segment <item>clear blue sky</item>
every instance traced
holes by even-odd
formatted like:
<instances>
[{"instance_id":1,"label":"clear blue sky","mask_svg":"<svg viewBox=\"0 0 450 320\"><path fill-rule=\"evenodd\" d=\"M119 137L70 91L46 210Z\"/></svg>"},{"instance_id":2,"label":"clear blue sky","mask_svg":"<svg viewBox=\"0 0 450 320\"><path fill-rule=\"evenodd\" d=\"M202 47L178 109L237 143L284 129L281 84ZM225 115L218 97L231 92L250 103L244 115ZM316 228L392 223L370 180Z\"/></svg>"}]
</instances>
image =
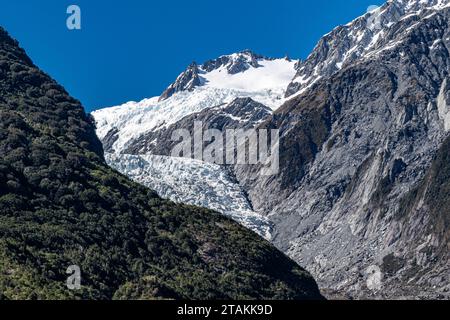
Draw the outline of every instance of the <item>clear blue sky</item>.
<instances>
[{"instance_id":1,"label":"clear blue sky","mask_svg":"<svg viewBox=\"0 0 450 320\"><path fill-rule=\"evenodd\" d=\"M21 43L36 64L62 84L72 95L80 100L88 111L129 101L159 95L192 60L201 63L206 60L245 49L251 49L257 53L273 57L280 57L288 54L294 58L306 58L320 37L338 25L347 23L365 12L369 5L382 5L383 0L235 0L220 1L212 0L71 0L9 0L0 2L0 24ZM82 31L69 31L66 27L66 8L72 4L80 5L82 15Z\"/></svg>"}]
</instances>

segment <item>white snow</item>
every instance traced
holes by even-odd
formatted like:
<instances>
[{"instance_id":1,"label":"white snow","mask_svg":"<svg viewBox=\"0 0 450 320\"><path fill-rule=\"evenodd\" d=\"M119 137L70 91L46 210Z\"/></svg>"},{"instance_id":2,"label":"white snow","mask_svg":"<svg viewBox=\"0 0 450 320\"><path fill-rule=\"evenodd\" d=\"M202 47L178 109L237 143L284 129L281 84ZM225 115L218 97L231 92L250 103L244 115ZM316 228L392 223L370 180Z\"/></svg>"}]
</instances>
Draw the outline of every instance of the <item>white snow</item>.
<instances>
[{"instance_id":1,"label":"white snow","mask_svg":"<svg viewBox=\"0 0 450 320\"><path fill-rule=\"evenodd\" d=\"M202 75L205 80L205 86L208 87L223 89L230 89L241 90L249 92L273 90L281 92L285 89L295 75L295 65L296 61L288 61L285 59L278 59L274 60L263 60L259 61L260 68L251 68L247 71L235 74L229 74L225 67L220 68L209 73Z\"/></svg>"},{"instance_id":2,"label":"white snow","mask_svg":"<svg viewBox=\"0 0 450 320\"><path fill-rule=\"evenodd\" d=\"M442 42L442 39L436 39L433 43L429 48L430 50L434 50L438 45L438 44Z\"/></svg>"},{"instance_id":3,"label":"white snow","mask_svg":"<svg viewBox=\"0 0 450 320\"><path fill-rule=\"evenodd\" d=\"M193 113L199 112L207 108L213 107L232 102L236 98L242 98L249 97L275 110L284 103L285 90L295 74L295 61L289 61L285 59L265 60L258 61L260 67L256 68L252 67L244 72L233 75L228 74L224 67L201 75L205 79L205 84L196 88L192 91L184 91L176 93L166 100L159 102L157 97L137 102L129 102L123 105L97 110L92 113L97 123L97 133L100 139L104 138L111 129L115 128L119 129L119 138L115 143L113 147L118 153L124 150L128 142L150 131L172 124Z\"/></svg>"}]
</instances>

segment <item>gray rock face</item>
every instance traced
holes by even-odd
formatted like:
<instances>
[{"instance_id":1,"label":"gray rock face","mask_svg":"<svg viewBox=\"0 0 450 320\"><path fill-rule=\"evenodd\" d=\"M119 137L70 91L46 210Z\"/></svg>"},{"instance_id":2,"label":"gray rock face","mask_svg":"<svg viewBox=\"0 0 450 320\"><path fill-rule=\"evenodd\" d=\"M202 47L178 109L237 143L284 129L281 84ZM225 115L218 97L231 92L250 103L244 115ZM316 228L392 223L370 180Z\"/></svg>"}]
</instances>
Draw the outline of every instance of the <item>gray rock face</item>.
<instances>
[{"instance_id":1,"label":"gray rock face","mask_svg":"<svg viewBox=\"0 0 450 320\"><path fill-rule=\"evenodd\" d=\"M267 213L275 225L273 239L276 245L310 270L323 288L331 293L344 293L353 297L424 297L449 297L450 274L448 268L448 209L433 205L415 192L418 185L428 186L427 173L448 135L448 81L450 70L450 7L434 11L424 10L414 15L403 17L383 31L383 37L373 46L374 50L334 71L328 77L326 72L314 84L281 107L263 127L279 127L282 134L280 145L280 173L269 177L260 176L257 166L236 167L236 176L248 193L255 210ZM333 32L334 43L340 43L343 28ZM432 227L436 219L433 214L440 217L440 232ZM320 56L323 50L320 45L312 56ZM395 10L390 2L386 10ZM408 208L401 219L398 214ZM332 40L327 36L322 45ZM412 200L415 205L407 207Z\"/></svg>"},{"instance_id":2,"label":"gray rock face","mask_svg":"<svg viewBox=\"0 0 450 320\"><path fill-rule=\"evenodd\" d=\"M311 86L320 79L329 77L346 66L352 64L365 55L378 49L385 47L394 40L397 35L395 30L398 23L403 24L404 20L409 20L404 24L411 25L412 21L419 19L418 12L423 17L435 10L448 4L448 0L428 0L424 1L416 0L391 0L378 9L374 10L346 25L337 27L332 31L321 39L311 54L305 61L298 63L297 68L297 75L289 86L286 92L286 96L288 97Z\"/></svg>"},{"instance_id":3,"label":"gray rock face","mask_svg":"<svg viewBox=\"0 0 450 320\"><path fill-rule=\"evenodd\" d=\"M197 65L194 61L187 69L187 70L180 75L175 82L168 87L163 93L160 98L160 101L164 100L168 98L177 92L183 91L187 91L191 90L197 86L199 86L201 83L199 75L199 70Z\"/></svg>"},{"instance_id":4,"label":"gray rock face","mask_svg":"<svg viewBox=\"0 0 450 320\"><path fill-rule=\"evenodd\" d=\"M386 270L394 277L392 283L394 288L399 286L394 283L399 279L413 276L412 282L414 290L419 291L421 287L428 287L432 286L434 293L433 297L447 299L450 288L449 276L450 272L450 199L449 195L450 181L450 137L447 137L434 158L431 166L426 173L425 178L402 199L394 221L390 227L389 240L393 242L398 239L394 253L386 257L383 262Z\"/></svg>"},{"instance_id":5,"label":"gray rock face","mask_svg":"<svg viewBox=\"0 0 450 320\"><path fill-rule=\"evenodd\" d=\"M117 140L119 136L119 132L117 128L112 128L106 135L102 140L103 147L105 152L108 153L113 153L114 151L113 145Z\"/></svg>"},{"instance_id":6,"label":"gray rock face","mask_svg":"<svg viewBox=\"0 0 450 320\"><path fill-rule=\"evenodd\" d=\"M255 68L259 68L258 59L270 59L260 55L256 54L249 50L245 50L234 55L224 56L220 57L217 59L210 60L206 62L202 65L202 69L206 72L210 72L217 69L225 65L229 74L236 74L248 70L251 66Z\"/></svg>"}]
</instances>

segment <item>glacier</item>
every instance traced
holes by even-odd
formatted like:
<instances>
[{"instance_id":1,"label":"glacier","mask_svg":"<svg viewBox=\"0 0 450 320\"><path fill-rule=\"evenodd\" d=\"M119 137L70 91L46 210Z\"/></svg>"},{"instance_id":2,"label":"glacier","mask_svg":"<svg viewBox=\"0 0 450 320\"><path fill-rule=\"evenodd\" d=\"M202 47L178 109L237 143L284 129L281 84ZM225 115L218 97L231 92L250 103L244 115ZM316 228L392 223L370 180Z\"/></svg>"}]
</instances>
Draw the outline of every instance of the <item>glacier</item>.
<instances>
[{"instance_id":1,"label":"glacier","mask_svg":"<svg viewBox=\"0 0 450 320\"><path fill-rule=\"evenodd\" d=\"M209 208L226 215L262 236L267 240L271 240L271 224L268 218L253 211L251 205L243 192L230 173L222 166L192 159L153 155L106 154L105 158L112 167L139 183L149 186L162 197L177 202Z\"/></svg>"},{"instance_id":2,"label":"glacier","mask_svg":"<svg viewBox=\"0 0 450 320\"><path fill-rule=\"evenodd\" d=\"M136 102L129 102L122 105L101 109L93 112L97 128L97 134L103 142L111 130L116 130L117 140L113 142L112 152L104 156L109 165L138 182L158 192L161 197L177 202L201 206L223 213L267 239L271 239L271 224L268 218L255 212L238 183L225 167L190 159L170 157L148 153L130 155L125 152L128 146L147 133L164 129L188 116L209 108L214 112L231 103L237 98L250 98L274 111L285 102L286 88L295 75L298 61L287 58L276 59L259 56L249 51L222 56L215 60L211 60L200 66L192 65L184 72L180 74L170 88L185 88L166 97L155 97Z\"/></svg>"}]
</instances>

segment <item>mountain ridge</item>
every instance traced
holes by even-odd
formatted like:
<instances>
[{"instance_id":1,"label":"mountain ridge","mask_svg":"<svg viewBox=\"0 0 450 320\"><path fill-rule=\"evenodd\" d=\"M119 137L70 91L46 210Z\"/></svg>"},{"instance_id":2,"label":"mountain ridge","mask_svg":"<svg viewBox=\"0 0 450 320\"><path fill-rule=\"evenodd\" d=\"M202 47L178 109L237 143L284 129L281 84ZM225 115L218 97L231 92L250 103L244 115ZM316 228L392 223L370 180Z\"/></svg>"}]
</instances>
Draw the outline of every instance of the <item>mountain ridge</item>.
<instances>
[{"instance_id":1,"label":"mountain ridge","mask_svg":"<svg viewBox=\"0 0 450 320\"><path fill-rule=\"evenodd\" d=\"M260 175L259 166L234 166L231 171L256 214L266 216L272 224L270 239L280 249L309 269L327 293L356 298L440 298L449 296L448 255L442 254L442 248L448 247L448 211L440 208L447 203L437 185L447 186L447 180L436 175L436 165L444 169L449 123L449 95L447 79L449 75L449 10L449 0L392 1L344 26L339 26L323 37L307 59L296 64L297 74L287 87L284 97L269 116L256 124L259 129L280 129L280 173L273 176ZM153 152L167 154L166 141L152 145L147 138L160 132L158 128L136 137L125 149L128 153ZM169 126L182 128L198 110L192 110ZM377 288L369 287L374 269L383 277ZM435 202L426 190L431 185L440 198ZM204 108L203 112L214 114L214 108ZM432 228L433 222L440 226L439 231ZM206 122L205 126L214 126L215 122ZM433 205L422 205L425 200ZM414 206L405 205L409 200Z\"/></svg>"},{"instance_id":2,"label":"mountain ridge","mask_svg":"<svg viewBox=\"0 0 450 320\"><path fill-rule=\"evenodd\" d=\"M389 0L383 5L373 10L343 26L339 26L321 38L316 46L308 57L297 65L297 73L292 82L290 83L286 92L287 99L295 94L300 94L309 88L317 81L323 77L329 77L342 68L346 64L350 64L358 61L377 49L385 47L390 38L386 38L386 34L391 30L396 28L396 24L402 21L402 19L414 19L424 11L437 12L449 6L448 0L429 0L425 1L417 0Z\"/></svg>"},{"instance_id":3,"label":"mountain ridge","mask_svg":"<svg viewBox=\"0 0 450 320\"><path fill-rule=\"evenodd\" d=\"M245 72L251 68L257 68L261 67L258 61L272 61L277 59L275 59L256 54L250 50L248 49L239 52L227 55L223 55L215 59L208 60L199 66L195 61L182 73L178 77L175 82L170 85L162 94L159 98L159 102L165 100L172 96L175 93L182 91L190 91L199 86L205 85L208 81L208 80L204 78L204 75L220 69L220 71L232 75Z\"/></svg>"},{"instance_id":4,"label":"mountain ridge","mask_svg":"<svg viewBox=\"0 0 450 320\"><path fill-rule=\"evenodd\" d=\"M260 176L256 167L237 168L237 177L248 193L256 212L267 212L274 224L274 243L296 260L308 266L323 288L338 292L344 291L355 297L417 297L430 298L447 296L449 283L448 270L440 267L448 262L448 256L439 254L439 248L448 242L444 236L434 234L430 227L430 216L439 212L444 222L449 213L442 208L423 208L400 222L395 219L398 205L406 194L422 181L433 162L434 155L442 151L448 131L445 126L448 104L442 100L449 95L445 85L449 72L449 7L444 7L431 15L426 12L417 18L404 20L391 35L397 35L398 45L389 47L368 59L362 59L317 82L285 103L262 127L278 127L282 133L280 151L280 174L276 177L265 178ZM377 291L366 288L367 271L375 268L384 274L383 289ZM423 243L417 248L410 243Z\"/></svg>"}]
</instances>

